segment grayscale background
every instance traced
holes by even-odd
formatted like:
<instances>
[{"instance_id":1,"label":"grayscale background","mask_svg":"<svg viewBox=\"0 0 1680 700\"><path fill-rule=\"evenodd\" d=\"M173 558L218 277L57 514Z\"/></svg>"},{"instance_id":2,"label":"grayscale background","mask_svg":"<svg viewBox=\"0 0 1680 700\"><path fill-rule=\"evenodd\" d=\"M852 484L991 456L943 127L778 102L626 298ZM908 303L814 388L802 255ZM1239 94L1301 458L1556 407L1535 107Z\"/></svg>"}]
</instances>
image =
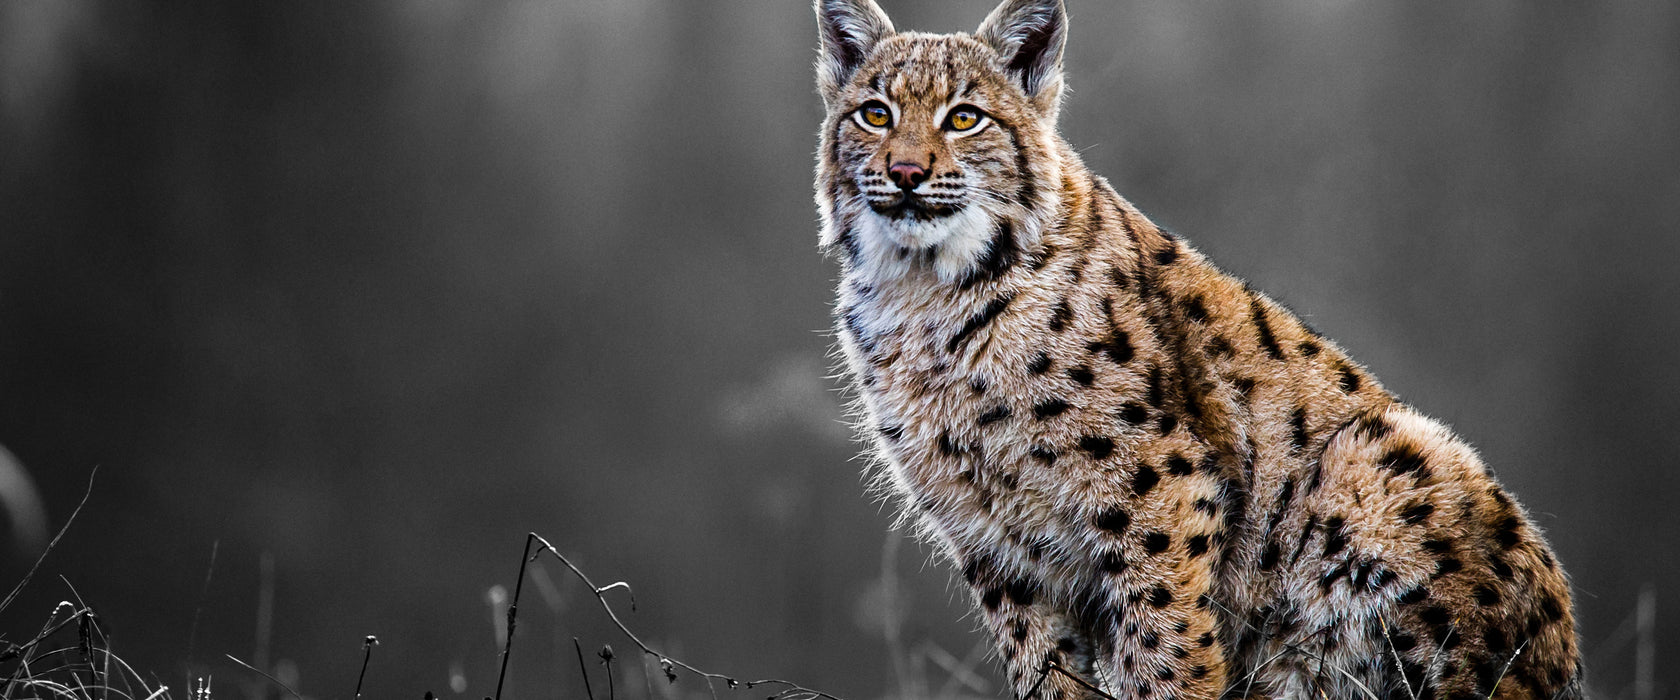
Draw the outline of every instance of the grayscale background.
<instances>
[{"instance_id":1,"label":"grayscale background","mask_svg":"<svg viewBox=\"0 0 1680 700\"><path fill-rule=\"evenodd\" d=\"M638 634L695 665L742 677L783 677L854 700L906 693L1000 696L963 593L925 547L889 531L893 514L864 492L826 352L835 264L818 254L810 183L821 105L813 86L816 27L807 1L561 0L538 2L110 3L42 0L0 3L0 441L36 484L45 519L30 518L29 491L10 469L0 589L17 581L99 471L90 502L19 601L0 614L0 633L15 643L36 631L56 602L78 596L99 611L126 661L183 695L189 676L214 674L217 697L278 697L222 655L258 662L313 699L351 695L367 634L379 635L365 686L370 697L484 697L493 691L498 645L492 586L512 586L525 532L540 532L599 582L630 581L638 610L618 590L607 595ZM1146 212L1343 344L1393 391L1470 439L1547 531L1574 581L1591 682L1604 699L1675 697L1680 689L1680 509L1680 139L1680 4L1665 0L1586 3L1208 2L1073 0L1064 132L1092 166ZM648 692L636 656L581 587L550 559L524 591L510 697L582 697L573 635L588 656L609 641L619 653L617 692L636 699ZM883 1L901 29L971 30L992 0ZM1655 688L1635 693L1636 603L1643 586L1655 591ZM675 691L704 696L690 677Z\"/></svg>"}]
</instances>

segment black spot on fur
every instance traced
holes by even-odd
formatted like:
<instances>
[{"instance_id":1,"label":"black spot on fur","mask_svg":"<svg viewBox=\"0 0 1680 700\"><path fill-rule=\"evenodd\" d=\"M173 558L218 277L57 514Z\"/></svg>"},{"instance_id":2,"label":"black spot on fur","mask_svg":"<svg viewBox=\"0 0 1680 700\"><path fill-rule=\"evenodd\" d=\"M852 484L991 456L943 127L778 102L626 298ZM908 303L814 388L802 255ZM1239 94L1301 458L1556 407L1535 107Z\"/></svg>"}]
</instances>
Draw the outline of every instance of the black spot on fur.
<instances>
[{"instance_id":1,"label":"black spot on fur","mask_svg":"<svg viewBox=\"0 0 1680 700\"><path fill-rule=\"evenodd\" d=\"M1074 381L1079 384L1086 387L1092 386L1095 378L1093 373L1088 366L1082 365L1070 368L1066 372L1067 376Z\"/></svg>"},{"instance_id":2,"label":"black spot on fur","mask_svg":"<svg viewBox=\"0 0 1680 700\"><path fill-rule=\"evenodd\" d=\"M1563 615L1563 607L1556 597L1549 595L1541 597L1540 605L1542 614L1550 621L1555 622L1561 619Z\"/></svg>"},{"instance_id":3,"label":"black spot on fur","mask_svg":"<svg viewBox=\"0 0 1680 700\"><path fill-rule=\"evenodd\" d=\"M1105 573L1110 574L1116 574L1124 572L1130 566L1120 551L1110 551L1105 553L1099 558L1098 565L1100 570Z\"/></svg>"},{"instance_id":4,"label":"black spot on fur","mask_svg":"<svg viewBox=\"0 0 1680 700\"><path fill-rule=\"evenodd\" d=\"M1376 576L1371 585L1372 590L1379 590L1388 586L1398 580L1399 576L1394 570L1385 568L1380 571Z\"/></svg>"},{"instance_id":5,"label":"black spot on fur","mask_svg":"<svg viewBox=\"0 0 1680 700\"><path fill-rule=\"evenodd\" d=\"M1196 499L1193 503L1193 508L1198 511L1205 513L1211 516L1217 514L1218 506L1213 500L1203 497Z\"/></svg>"},{"instance_id":6,"label":"black spot on fur","mask_svg":"<svg viewBox=\"0 0 1680 700\"><path fill-rule=\"evenodd\" d=\"M1170 545L1170 536L1165 533L1159 532L1153 532L1145 534L1143 543L1145 550L1151 554L1157 554L1166 550Z\"/></svg>"},{"instance_id":7,"label":"black spot on fur","mask_svg":"<svg viewBox=\"0 0 1680 700\"><path fill-rule=\"evenodd\" d=\"M1190 557L1195 557L1200 556L1206 553L1209 549L1209 537L1206 535L1195 535L1187 540L1187 551Z\"/></svg>"},{"instance_id":8,"label":"black spot on fur","mask_svg":"<svg viewBox=\"0 0 1680 700\"><path fill-rule=\"evenodd\" d=\"M1268 542L1265 547L1259 560L1257 566L1262 571L1269 571L1275 568L1281 555L1279 545L1275 542Z\"/></svg>"},{"instance_id":9,"label":"black spot on fur","mask_svg":"<svg viewBox=\"0 0 1680 700\"><path fill-rule=\"evenodd\" d=\"M1148 379L1148 389L1147 400L1150 406L1158 409L1162 407L1165 398L1164 373L1159 366L1150 368Z\"/></svg>"},{"instance_id":10,"label":"black spot on fur","mask_svg":"<svg viewBox=\"0 0 1680 700\"><path fill-rule=\"evenodd\" d=\"M1203 647L1211 647L1214 641L1214 638L1211 632L1204 632L1196 641L1196 645ZM1204 674L1205 672L1205 666L1204 668Z\"/></svg>"},{"instance_id":11,"label":"black spot on fur","mask_svg":"<svg viewBox=\"0 0 1680 700\"><path fill-rule=\"evenodd\" d=\"M1129 402L1121 406L1117 414L1120 419L1130 424L1136 425L1144 422L1147 418L1147 410L1143 405L1133 402Z\"/></svg>"},{"instance_id":12,"label":"black spot on fur","mask_svg":"<svg viewBox=\"0 0 1680 700\"><path fill-rule=\"evenodd\" d=\"M1035 459L1047 465L1052 464L1057 460L1058 454L1053 450L1047 447L1040 445L1035 445L1030 448L1030 455Z\"/></svg>"},{"instance_id":13,"label":"black spot on fur","mask_svg":"<svg viewBox=\"0 0 1680 700\"><path fill-rule=\"evenodd\" d=\"M1158 634L1152 630L1143 633L1140 639L1141 645L1146 649L1156 649L1159 645L1160 639Z\"/></svg>"},{"instance_id":14,"label":"black spot on fur","mask_svg":"<svg viewBox=\"0 0 1680 700\"><path fill-rule=\"evenodd\" d=\"M1508 515L1495 524L1495 538L1502 549L1512 549L1522 540L1518 531L1522 525L1517 517Z\"/></svg>"},{"instance_id":15,"label":"black spot on fur","mask_svg":"<svg viewBox=\"0 0 1680 700\"><path fill-rule=\"evenodd\" d=\"M1168 246L1154 253L1154 259L1157 264L1163 266L1170 265L1176 261L1179 256L1179 250L1176 241L1168 240Z\"/></svg>"},{"instance_id":16,"label":"black spot on fur","mask_svg":"<svg viewBox=\"0 0 1680 700\"><path fill-rule=\"evenodd\" d=\"M1002 588L994 587L985 591L981 599L982 604L986 609L995 611L1001 603L1004 593Z\"/></svg>"},{"instance_id":17,"label":"black spot on fur","mask_svg":"<svg viewBox=\"0 0 1680 700\"><path fill-rule=\"evenodd\" d=\"M1321 347L1316 342L1310 341L1304 341L1298 345L1298 349L1303 356L1308 357L1312 357L1317 355L1321 351Z\"/></svg>"},{"instance_id":18,"label":"black spot on fur","mask_svg":"<svg viewBox=\"0 0 1680 700\"><path fill-rule=\"evenodd\" d=\"M1349 573L1349 565L1345 562L1343 562L1329 572L1322 576L1319 582L1321 590L1327 593L1330 591L1336 581Z\"/></svg>"},{"instance_id":19,"label":"black spot on fur","mask_svg":"<svg viewBox=\"0 0 1680 700\"><path fill-rule=\"evenodd\" d=\"M1361 383L1359 375L1350 367L1344 365L1339 368L1340 370L1339 384L1343 391L1350 393L1356 392L1360 387Z\"/></svg>"},{"instance_id":20,"label":"black spot on fur","mask_svg":"<svg viewBox=\"0 0 1680 700\"><path fill-rule=\"evenodd\" d=\"M1199 323L1205 323L1208 319L1208 315L1203 300L1200 296L1193 296L1184 301L1184 306L1183 304L1185 316L1192 321Z\"/></svg>"},{"instance_id":21,"label":"black spot on fur","mask_svg":"<svg viewBox=\"0 0 1680 700\"><path fill-rule=\"evenodd\" d=\"M1141 497L1147 494L1160 480L1159 476L1155 470L1145 463L1139 466L1132 480L1132 489L1137 496Z\"/></svg>"},{"instance_id":22,"label":"black spot on fur","mask_svg":"<svg viewBox=\"0 0 1680 700\"><path fill-rule=\"evenodd\" d=\"M1004 311L1014 299L1014 293L1007 293L990 301L987 306L968 320L960 331L947 343L946 351L954 353L961 344L970 336L978 330L988 324Z\"/></svg>"},{"instance_id":23,"label":"black spot on fur","mask_svg":"<svg viewBox=\"0 0 1680 700\"><path fill-rule=\"evenodd\" d=\"M1157 585L1148 593L1148 601L1151 606L1158 608L1164 608L1172 601L1173 597L1171 592L1166 587Z\"/></svg>"},{"instance_id":24,"label":"black spot on fur","mask_svg":"<svg viewBox=\"0 0 1680 700\"><path fill-rule=\"evenodd\" d=\"M1204 346L1204 351L1209 357L1220 358L1229 357L1234 355L1234 349L1229 340L1222 336L1216 336Z\"/></svg>"},{"instance_id":25,"label":"black spot on fur","mask_svg":"<svg viewBox=\"0 0 1680 700\"><path fill-rule=\"evenodd\" d=\"M1033 409L1035 416L1039 419L1043 419L1059 415L1067 410L1070 406L1067 402L1061 399L1050 399L1036 405Z\"/></svg>"},{"instance_id":26,"label":"black spot on fur","mask_svg":"<svg viewBox=\"0 0 1680 700\"><path fill-rule=\"evenodd\" d=\"M1045 373L1050 367L1052 363L1050 356L1045 352L1040 351L1035 357L1028 366L1028 371L1034 375L1040 375Z\"/></svg>"},{"instance_id":27,"label":"black spot on fur","mask_svg":"<svg viewBox=\"0 0 1680 700\"><path fill-rule=\"evenodd\" d=\"M1273 358L1277 360L1284 360L1285 356L1273 333L1264 307L1259 297L1255 296L1251 300L1251 311L1259 338L1259 342L1263 349Z\"/></svg>"},{"instance_id":28,"label":"black spot on fur","mask_svg":"<svg viewBox=\"0 0 1680 700\"><path fill-rule=\"evenodd\" d=\"M1186 476L1191 475L1194 471L1193 465L1181 455L1173 454L1166 462L1166 468L1169 474L1177 476Z\"/></svg>"},{"instance_id":29,"label":"black spot on fur","mask_svg":"<svg viewBox=\"0 0 1680 700\"><path fill-rule=\"evenodd\" d=\"M1423 456L1412 445L1401 445L1390 448L1379 460L1380 465L1398 474L1404 474L1410 472L1418 472L1421 476L1425 471L1427 465Z\"/></svg>"},{"instance_id":30,"label":"black spot on fur","mask_svg":"<svg viewBox=\"0 0 1680 700\"><path fill-rule=\"evenodd\" d=\"M1124 290L1129 286L1129 280L1125 272L1114 266L1111 266L1108 271L1108 276L1117 289Z\"/></svg>"},{"instance_id":31,"label":"black spot on fur","mask_svg":"<svg viewBox=\"0 0 1680 700\"><path fill-rule=\"evenodd\" d=\"M846 263L853 267L858 265L862 255L861 244L852 228L846 227L837 234L836 243L844 252Z\"/></svg>"},{"instance_id":32,"label":"black spot on fur","mask_svg":"<svg viewBox=\"0 0 1680 700\"><path fill-rule=\"evenodd\" d=\"M1126 511L1116 506L1106 509L1097 515L1095 519L1096 526L1111 533L1118 535L1123 533L1130 523L1130 516Z\"/></svg>"},{"instance_id":33,"label":"black spot on fur","mask_svg":"<svg viewBox=\"0 0 1680 700\"><path fill-rule=\"evenodd\" d=\"M1159 434L1164 437L1172 433L1178 424L1178 419L1174 414L1168 413L1163 413L1158 420L1157 429Z\"/></svg>"},{"instance_id":34,"label":"black spot on fur","mask_svg":"<svg viewBox=\"0 0 1680 700\"><path fill-rule=\"evenodd\" d=\"M879 347L875 338L868 334L864 327L858 311L854 309L846 309L837 313L846 331L852 335L860 351L866 355L874 355Z\"/></svg>"},{"instance_id":35,"label":"black spot on fur","mask_svg":"<svg viewBox=\"0 0 1680 700\"><path fill-rule=\"evenodd\" d=\"M971 378L968 383L970 390L975 394L984 394L989 387L989 383L985 378L976 376Z\"/></svg>"},{"instance_id":36,"label":"black spot on fur","mask_svg":"<svg viewBox=\"0 0 1680 700\"><path fill-rule=\"evenodd\" d=\"M1501 580L1507 581L1511 581L1515 579L1515 574L1512 568L1506 563L1502 557L1496 555L1489 557L1489 566L1491 573Z\"/></svg>"},{"instance_id":37,"label":"black spot on fur","mask_svg":"<svg viewBox=\"0 0 1680 700\"><path fill-rule=\"evenodd\" d=\"M1355 422L1355 432L1357 436L1367 441L1376 442L1386 439L1392 430L1382 416L1373 412L1362 412Z\"/></svg>"},{"instance_id":38,"label":"black spot on fur","mask_svg":"<svg viewBox=\"0 0 1680 700\"><path fill-rule=\"evenodd\" d=\"M1420 523L1427 519L1435 510L1435 505L1428 503L1413 503L1406 508L1400 513L1400 517L1406 524L1415 525Z\"/></svg>"},{"instance_id":39,"label":"black spot on fur","mask_svg":"<svg viewBox=\"0 0 1680 700\"><path fill-rule=\"evenodd\" d=\"M1455 573L1463 569L1462 561L1455 557L1442 557L1437 562L1437 568L1432 578L1438 578Z\"/></svg>"},{"instance_id":40,"label":"black spot on fur","mask_svg":"<svg viewBox=\"0 0 1680 700\"><path fill-rule=\"evenodd\" d=\"M1112 439L1104 436L1086 436L1081 438L1079 443L1080 449L1090 453L1093 459L1100 460L1109 456L1113 451L1115 446Z\"/></svg>"},{"instance_id":41,"label":"black spot on fur","mask_svg":"<svg viewBox=\"0 0 1680 700\"><path fill-rule=\"evenodd\" d=\"M1007 404L1001 404L980 415L977 419L978 426L984 426L1004 420L1012 415L1012 411Z\"/></svg>"},{"instance_id":42,"label":"black spot on fur","mask_svg":"<svg viewBox=\"0 0 1680 700\"><path fill-rule=\"evenodd\" d=\"M1493 606L1498 604L1501 598L1499 593L1494 589L1486 585L1478 585L1473 590L1472 595L1478 604L1484 606Z\"/></svg>"},{"instance_id":43,"label":"black spot on fur","mask_svg":"<svg viewBox=\"0 0 1680 700\"><path fill-rule=\"evenodd\" d=\"M1266 531L1269 535L1281 521L1293 497L1295 486L1294 477L1287 477L1281 487L1274 511L1269 519Z\"/></svg>"},{"instance_id":44,"label":"black spot on fur","mask_svg":"<svg viewBox=\"0 0 1680 700\"><path fill-rule=\"evenodd\" d=\"M1409 605L1418 603L1429 597L1429 590L1425 587L1420 585L1412 588L1401 594L1397 600L1397 602L1403 605Z\"/></svg>"},{"instance_id":45,"label":"black spot on fur","mask_svg":"<svg viewBox=\"0 0 1680 700\"><path fill-rule=\"evenodd\" d=\"M946 456L954 456L961 451L959 447L950 435L948 431L942 431L938 440L938 448L940 452Z\"/></svg>"},{"instance_id":46,"label":"black spot on fur","mask_svg":"<svg viewBox=\"0 0 1680 700\"><path fill-rule=\"evenodd\" d=\"M1210 452L1203 457L1198 468L1205 473L1213 474L1218 472L1220 468L1218 454Z\"/></svg>"},{"instance_id":47,"label":"black spot on fur","mask_svg":"<svg viewBox=\"0 0 1680 700\"><path fill-rule=\"evenodd\" d=\"M1452 551L1452 547L1451 543L1445 540L1437 539L1429 539L1422 542L1421 545L1426 551L1437 554L1444 554Z\"/></svg>"},{"instance_id":48,"label":"black spot on fur","mask_svg":"<svg viewBox=\"0 0 1680 700\"><path fill-rule=\"evenodd\" d=\"M1418 615L1420 620L1432 626L1441 626L1447 624L1451 619L1450 611L1446 608L1441 606L1428 606L1419 611Z\"/></svg>"},{"instance_id":49,"label":"black spot on fur","mask_svg":"<svg viewBox=\"0 0 1680 700\"><path fill-rule=\"evenodd\" d=\"M1297 450L1304 450L1307 446L1309 437L1305 423L1306 417L1304 407L1297 407L1291 417L1292 439L1292 443Z\"/></svg>"},{"instance_id":50,"label":"black spot on fur","mask_svg":"<svg viewBox=\"0 0 1680 700\"><path fill-rule=\"evenodd\" d=\"M1040 588L1037 582L1028 578L1017 578L1008 584L1006 592L1011 601L1019 606L1031 606Z\"/></svg>"},{"instance_id":51,"label":"black spot on fur","mask_svg":"<svg viewBox=\"0 0 1680 700\"><path fill-rule=\"evenodd\" d=\"M878 430L881 435L891 441L896 441L902 438L905 429L903 425L891 424L881 426Z\"/></svg>"},{"instance_id":52,"label":"black spot on fur","mask_svg":"<svg viewBox=\"0 0 1680 700\"><path fill-rule=\"evenodd\" d=\"M1113 363L1122 365L1128 362L1134 357L1135 352L1128 335L1124 330L1112 328L1107 336L1088 345L1088 349L1093 352L1101 352Z\"/></svg>"},{"instance_id":53,"label":"black spot on fur","mask_svg":"<svg viewBox=\"0 0 1680 700\"><path fill-rule=\"evenodd\" d=\"M1063 331L1071 321L1073 317L1073 313L1069 301L1063 297L1053 309L1051 319L1049 323L1049 329L1054 332L1059 333Z\"/></svg>"},{"instance_id":54,"label":"black spot on fur","mask_svg":"<svg viewBox=\"0 0 1680 700\"><path fill-rule=\"evenodd\" d=\"M1375 560L1368 558L1361 558L1353 567L1350 576L1350 583L1357 589L1368 588L1370 583L1370 576L1376 564Z\"/></svg>"},{"instance_id":55,"label":"black spot on fur","mask_svg":"<svg viewBox=\"0 0 1680 700\"><path fill-rule=\"evenodd\" d=\"M997 279L1002 276L1018 261L1020 253L1011 221L1005 219L999 221L985 253L974 269L973 267L959 282L960 289L968 289L981 282Z\"/></svg>"},{"instance_id":56,"label":"black spot on fur","mask_svg":"<svg viewBox=\"0 0 1680 700\"><path fill-rule=\"evenodd\" d=\"M1296 548L1290 560L1291 565L1298 561L1304 550L1314 530L1318 526L1317 515L1315 514L1309 516L1308 520L1303 528L1298 540Z\"/></svg>"}]
</instances>

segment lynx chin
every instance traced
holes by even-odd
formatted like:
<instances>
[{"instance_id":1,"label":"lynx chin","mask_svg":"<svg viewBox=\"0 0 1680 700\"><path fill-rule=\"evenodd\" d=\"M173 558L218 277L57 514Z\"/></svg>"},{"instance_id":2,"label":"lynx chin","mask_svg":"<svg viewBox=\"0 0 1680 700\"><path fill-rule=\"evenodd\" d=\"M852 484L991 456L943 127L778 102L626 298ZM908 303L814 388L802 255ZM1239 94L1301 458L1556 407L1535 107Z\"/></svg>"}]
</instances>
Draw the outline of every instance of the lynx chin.
<instances>
[{"instance_id":1,"label":"lynx chin","mask_svg":"<svg viewBox=\"0 0 1680 700\"><path fill-rule=\"evenodd\" d=\"M835 318L860 430L870 447L878 486L902 502L904 518L961 569L1019 698L1265 698L1579 698L1581 673L1568 581L1539 530L1465 443L1391 394L1332 342L1156 225L1088 168L1057 132L1067 20L1061 0L1004 0L971 36L899 32L873 0L819 0L818 86L826 107L815 185L824 245L842 265Z\"/></svg>"}]
</instances>

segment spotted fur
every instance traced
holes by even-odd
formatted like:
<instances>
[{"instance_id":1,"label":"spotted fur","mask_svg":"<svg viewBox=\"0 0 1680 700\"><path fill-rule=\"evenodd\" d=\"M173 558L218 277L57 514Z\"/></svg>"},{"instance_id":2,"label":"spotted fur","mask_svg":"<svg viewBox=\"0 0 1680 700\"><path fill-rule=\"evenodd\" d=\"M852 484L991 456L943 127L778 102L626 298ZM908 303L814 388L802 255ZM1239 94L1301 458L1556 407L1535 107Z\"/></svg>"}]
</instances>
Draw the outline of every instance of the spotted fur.
<instances>
[{"instance_id":1,"label":"spotted fur","mask_svg":"<svg viewBox=\"0 0 1680 700\"><path fill-rule=\"evenodd\" d=\"M826 105L816 185L825 245L843 269L836 310L839 345L858 394L856 415L883 490L903 500L905 518L949 556L973 590L1018 697L1089 698L1093 687L1120 698L1529 698L1579 697L1580 675L1568 582L1539 531L1464 442L1398 400L1332 342L1153 223L1085 166L1056 131L1066 19L1060 0L1005 0L972 36L898 32L872 0L819 0L819 88ZM856 115L871 101L891 109L891 127L876 128ZM954 131L947 115L966 106L986 117L971 131Z\"/></svg>"}]
</instances>

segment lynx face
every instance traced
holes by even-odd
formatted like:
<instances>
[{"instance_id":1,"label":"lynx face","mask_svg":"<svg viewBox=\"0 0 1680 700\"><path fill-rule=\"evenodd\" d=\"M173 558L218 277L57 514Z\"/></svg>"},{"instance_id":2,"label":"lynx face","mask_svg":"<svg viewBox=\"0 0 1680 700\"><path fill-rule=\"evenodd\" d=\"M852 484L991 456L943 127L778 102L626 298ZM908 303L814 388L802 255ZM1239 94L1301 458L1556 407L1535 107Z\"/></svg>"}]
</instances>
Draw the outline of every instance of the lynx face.
<instances>
[{"instance_id":1,"label":"lynx face","mask_svg":"<svg viewBox=\"0 0 1680 700\"><path fill-rule=\"evenodd\" d=\"M925 266L947 281L960 279L1005 245L1017 249L1036 240L1042 223L1037 215L1055 202L1059 169L1054 153L1054 121L1060 89L1060 24L1034 24L1031 17L990 18L974 36L894 33L889 20L871 5L832 3L837 19L823 35L825 55L818 68L827 111L818 187L825 223L824 244L845 246L849 255L886 274L903 274ZM1012 240L997 240L1004 227Z\"/></svg>"}]
</instances>

